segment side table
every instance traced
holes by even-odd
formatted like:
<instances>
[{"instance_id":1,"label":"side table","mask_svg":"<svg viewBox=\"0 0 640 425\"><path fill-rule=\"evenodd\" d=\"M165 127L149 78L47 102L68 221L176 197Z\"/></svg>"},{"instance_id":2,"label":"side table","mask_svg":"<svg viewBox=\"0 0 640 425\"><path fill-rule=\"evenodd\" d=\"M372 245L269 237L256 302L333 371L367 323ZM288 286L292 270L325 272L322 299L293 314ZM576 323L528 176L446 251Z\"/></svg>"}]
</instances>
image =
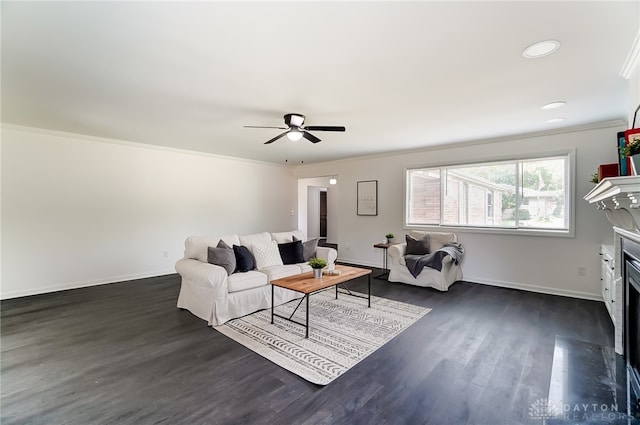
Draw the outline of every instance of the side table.
<instances>
[{"instance_id":1,"label":"side table","mask_svg":"<svg viewBox=\"0 0 640 425\"><path fill-rule=\"evenodd\" d=\"M396 244L397 243L375 243L377 244L373 244L374 248L379 248L383 250L383 273L377 276L374 276L374 278L385 280L388 280L389 271L388 266L388 262L387 251L389 247Z\"/></svg>"}]
</instances>

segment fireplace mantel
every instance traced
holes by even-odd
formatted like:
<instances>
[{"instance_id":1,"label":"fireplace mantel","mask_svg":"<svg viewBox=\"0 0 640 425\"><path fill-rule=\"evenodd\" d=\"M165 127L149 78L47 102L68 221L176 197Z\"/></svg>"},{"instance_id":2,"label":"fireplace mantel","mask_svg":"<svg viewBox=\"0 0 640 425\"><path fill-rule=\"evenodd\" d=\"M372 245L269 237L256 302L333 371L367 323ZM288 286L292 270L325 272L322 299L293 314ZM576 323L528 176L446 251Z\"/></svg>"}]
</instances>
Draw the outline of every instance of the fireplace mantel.
<instances>
[{"instance_id":1,"label":"fireplace mantel","mask_svg":"<svg viewBox=\"0 0 640 425\"><path fill-rule=\"evenodd\" d=\"M589 204L595 204L598 209L604 212L609 222L614 226L631 232L640 234L640 176L625 176L619 177L605 178L592 189L584 198Z\"/></svg>"},{"instance_id":2,"label":"fireplace mantel","mask_svg":"<svg viewBox=\"0 0 640 425\"><path fill-rule=\"evenodd\" d=\"M615 258L614 262L615 274L613 289L615 294L614 309L615 352L622 355L624 351L623 343L624 319L624 298L623 289L624 283L622 275L623 265L622 239L627 239L640 244L640 176L625 176L619 177L605 178L592 189L584 198L589 204L595 204L596 208L604 212L606 217L613 227Z\"/></svg>"}]
</instances>

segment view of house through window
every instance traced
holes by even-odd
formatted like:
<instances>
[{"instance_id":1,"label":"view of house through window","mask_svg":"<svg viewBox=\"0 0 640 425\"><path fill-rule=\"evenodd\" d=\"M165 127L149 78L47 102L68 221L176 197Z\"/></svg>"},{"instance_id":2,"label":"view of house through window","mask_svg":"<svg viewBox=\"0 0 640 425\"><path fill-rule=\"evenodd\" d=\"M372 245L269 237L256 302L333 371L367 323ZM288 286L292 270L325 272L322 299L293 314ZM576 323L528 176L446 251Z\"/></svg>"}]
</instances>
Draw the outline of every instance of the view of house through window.
<instances>
[{"instance_id":1,"label":"view of house through window","mask_svg":"<svg viewBox=\"0 0 640 425\"><path fill-rule=\"evenodd\" d=\"M407 170L407 210L406 225L427 225L489 227L516 229L569 230L568 155L544 158L416 169Z\"/></svg>"}]
</instances>

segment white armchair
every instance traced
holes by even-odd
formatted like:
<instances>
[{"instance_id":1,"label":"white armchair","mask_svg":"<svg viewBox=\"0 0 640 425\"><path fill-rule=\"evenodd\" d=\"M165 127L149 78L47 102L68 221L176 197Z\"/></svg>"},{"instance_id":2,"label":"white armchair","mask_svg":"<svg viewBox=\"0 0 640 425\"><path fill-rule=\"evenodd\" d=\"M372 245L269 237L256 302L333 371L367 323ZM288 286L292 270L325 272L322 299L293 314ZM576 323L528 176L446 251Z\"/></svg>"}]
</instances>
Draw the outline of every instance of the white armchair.
<instances>
[{"instance_id":1,"label":"white armchair","mask_svg":"<svg viewBox=\"0 0 640 425\"><path fill-rule=\"evenodd\" d=\"M455 282L462 279L462 270L459 263L457 264L449 255L443 259L441 271L426 267L415 277L411 274L406 265L405 259L406 243L401 243L390 246L388 252L390 259L388 280L391 282L400 282L418 286L428 287L432 287L441 291L447 291L449 287ZM454 233L411 231L409 235L419 240L425 235L429 235L430 241L430 252L434 252L439 249L445 244L450 243L457 242L457 235Z\"/></svg>"}]
</instances>

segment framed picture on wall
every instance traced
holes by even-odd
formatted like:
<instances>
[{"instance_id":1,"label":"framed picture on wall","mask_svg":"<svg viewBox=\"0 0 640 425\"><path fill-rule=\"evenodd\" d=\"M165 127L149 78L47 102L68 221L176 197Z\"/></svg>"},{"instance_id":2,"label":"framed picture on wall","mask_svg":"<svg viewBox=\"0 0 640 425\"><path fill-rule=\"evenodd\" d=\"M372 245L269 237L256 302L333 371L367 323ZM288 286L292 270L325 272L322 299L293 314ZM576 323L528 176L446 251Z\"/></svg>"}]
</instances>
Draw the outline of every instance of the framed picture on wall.
<instances>
[{"instance_id":1,"label":"framed picture on wall","mask_svg":"<svg viewBox=\"0 0 640 425\"><path fill-rule=\"evenodd\" d=\"M357 181L357 215L362 216L377 216L377 180L373 180L369 181Z\"/></svg>"}]
</instances>

